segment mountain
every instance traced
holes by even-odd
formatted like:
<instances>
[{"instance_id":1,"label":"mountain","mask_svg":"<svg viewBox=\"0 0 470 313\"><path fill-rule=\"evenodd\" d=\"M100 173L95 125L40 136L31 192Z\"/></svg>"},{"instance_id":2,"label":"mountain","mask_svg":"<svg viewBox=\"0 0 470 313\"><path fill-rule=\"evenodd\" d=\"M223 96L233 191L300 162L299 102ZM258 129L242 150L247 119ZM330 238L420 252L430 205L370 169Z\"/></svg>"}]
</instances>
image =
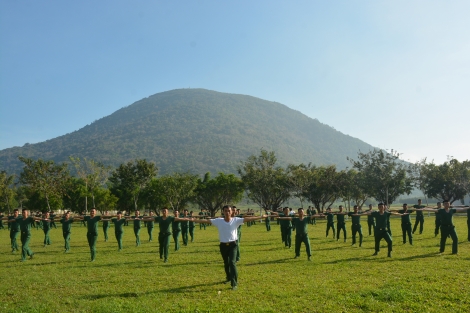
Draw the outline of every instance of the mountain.
<instances>
[{"instance_id":1,"label":"mountain","mask_svg":"<svg viewBox=\"0 0 470 313\"><path fill-rule=\"evenodd\" d=\"M17 159L19 155L36 159L40 158L60 162L68 161L70 155L92 159L113 166L142 157L157 164L161 174L177 171L189 171L200 174L210 171L214 174L220 171L236 174L236 167L250 155L259 155L261 148L275 152L280 165L307 163L311 162L316 165L336 164L340 169L349 166L346 156L355 157L359 150L368 151L374 147L358 139L344 134L280 103L268 101L246 95L230 94L200 89L179 89L156 94L138 101L90 124L76 131L44 142L5 149L0 151L0 168L10 173L20 173L23 164Z\"/></svg>"}]
</instances>

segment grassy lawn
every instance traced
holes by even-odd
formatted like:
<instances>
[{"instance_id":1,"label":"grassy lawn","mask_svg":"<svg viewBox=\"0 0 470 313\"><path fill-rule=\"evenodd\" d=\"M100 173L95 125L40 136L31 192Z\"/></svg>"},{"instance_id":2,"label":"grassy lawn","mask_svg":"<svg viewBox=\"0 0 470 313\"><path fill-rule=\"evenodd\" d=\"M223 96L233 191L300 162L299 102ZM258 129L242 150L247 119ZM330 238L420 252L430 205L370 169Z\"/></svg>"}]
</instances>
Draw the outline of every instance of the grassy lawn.
<instances>
[{"instance_id":1,"label":"grassy lawn","mask_svg":"<svg viewBox=\"0 0 470 313\"><path fill-rule=\"evenodd\" d=\"M367 234L365 217L362 222L365 235L363 247L352 247L350 238L346 243L325 237L325 220L309 226L309 234L314 259L308 263L303 245L300 259L294 259L294 248L286 249L281 242L279 226L272 222L272 230L268 233L262 223L250 227L242 226L241 260L238 264L239 287L236 292L223 283L225 276L218 248L217 230L213 225L204 230L195 229L195 241L175 252L172 241L169 263L163 263L158 256L157 227L154 232L154 241L149 243L146 228L141 231L142 246L136 248L132 226L125 227L124 250L118 253L113 228L109 230L110 242L104 242L103 233L99 236L97 260L91 264L85 228L75 223L72 230L71 253L64 254L62 234L60 228L51 230L52 245L43 248L43 230L33 230L31 247L35 254L34 259L21 263L19 254L10 254L9 231L0 230L0 266L4 269L0 286L0 312L249 312L367 312L470 312L470 244L467 240L466 217L454 217L459 238L459 255L451 255L450 238L443 255L438 255L439 237L434 239L434 217L426 217L423 235L414 235L414 245L402 245L400 219L392 218L393 243L393 258L387 258L386 244L383 240L378 257L371 256L374 251L373 237ZM346 227L350 236L350 221Z\"/></svg>"}]
</instances>

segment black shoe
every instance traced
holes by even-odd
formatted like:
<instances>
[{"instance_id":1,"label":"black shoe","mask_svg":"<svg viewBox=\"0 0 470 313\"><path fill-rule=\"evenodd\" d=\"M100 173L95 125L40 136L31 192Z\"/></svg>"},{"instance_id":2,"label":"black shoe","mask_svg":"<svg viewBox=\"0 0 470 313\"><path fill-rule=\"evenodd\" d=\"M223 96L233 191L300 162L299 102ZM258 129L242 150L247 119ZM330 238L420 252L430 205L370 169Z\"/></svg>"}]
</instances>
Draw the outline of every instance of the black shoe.
<instances>
[{"instance_id":1,"label":"black shoe","mask_svg":"<svg viewBox=\"0 0 470 313\"><path fill-rule=\"evenodd\" d=\"M390 250L388 253L388 257L391 258L392 256L392 254Z\"/></svg>"},{"instance_id":2,"label":"black shoe","mask_svg":"<svg viewBox=\"0 0 470 313\"><path fill-rule=\"evenodd\" d=\"M295 259L299 258L300 257L296 255L294 258Z\"/></svg>"},{"instance_id":3,"label":"black shoe","mask_svg":"<svg viewBox=\"0 0 470 313\"><path fill-rule=\"evenodd\" d=\"M34 255L34 253L30 255L30 259L32 260Z\"/></svg>"},{"instance_id":4,"label":"black shoe","mask_svg":"<svg viewBox=\"0 0 470 313\"><path fill-rule=\"evenodd\" d=\"M377 256L378 254L377 250L372 256Z\"/></svg>"},{"instance_id":5,"label":"black shoe","mask_svg":"<svg viewBox=\"0 0 470 313\"><path fill-rule=\"evenodd\" d=\"M311 261L311 256L309 256L308 259L308 261Z\"/></svg>"}]
</instances>

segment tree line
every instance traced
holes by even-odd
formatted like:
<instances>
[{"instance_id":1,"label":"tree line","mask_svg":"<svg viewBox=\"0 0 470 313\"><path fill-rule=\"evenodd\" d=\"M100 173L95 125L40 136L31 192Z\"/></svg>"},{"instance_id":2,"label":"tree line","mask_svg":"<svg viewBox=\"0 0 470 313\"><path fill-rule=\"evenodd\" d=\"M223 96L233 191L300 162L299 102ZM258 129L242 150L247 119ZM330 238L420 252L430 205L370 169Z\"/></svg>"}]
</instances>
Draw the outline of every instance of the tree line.
<instances>
[{"instance_id":1,"label":"tree line","mask_svg":"<svg viewBox=\"0 0 470 313\"><path fill-rule=\"evenodd\" d=\"M207 210L213 217L227 203L237 204L245 196L261 208L267 210L277 209L294 197L299 199L301 204L310 203L321 213L338 200L362 206L369 198L390 205L401 195L408 194L415 188L421 190L426 197L453 202L463 199L470 191L470 161L450 160L439 165L423 160L414 164L406 163L399 158L400 153L375 149L366 153L359 152L356 159L347 157L351 167L339 171L335 165L317 166L310 164L291 164L285 167L277 166L275 152L262 149L259 155L251 155L237 167L237 175L220 172L213 178L209 172L202 176L188 172L178 172L158 176L159 170L155 164L144 159L138 159L124 163L113 169L93 160L70 157L70 162L57 164L53 161L18 157L24 166L19 176L10 175L5 171L0 171L0 208L9 212L16 207L23 207L33 210L47 211L61 209L82 212L93 206L102 212L109 210L151 210L157 213L165 206L173 210L180 210L191 204Z\"/></svg>"}]
</instances>

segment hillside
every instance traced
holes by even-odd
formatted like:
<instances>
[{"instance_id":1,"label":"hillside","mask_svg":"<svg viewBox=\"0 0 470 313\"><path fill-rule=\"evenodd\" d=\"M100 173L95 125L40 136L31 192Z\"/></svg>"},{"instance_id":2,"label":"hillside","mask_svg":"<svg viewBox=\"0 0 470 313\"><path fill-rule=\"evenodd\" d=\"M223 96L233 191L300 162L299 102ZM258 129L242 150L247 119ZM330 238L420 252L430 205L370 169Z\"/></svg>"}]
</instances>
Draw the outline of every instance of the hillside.
<instances>
[{"instance_id":1,"label":"hillside","mask_svg":"<svg viewBox=\"0 0 470 313\"><path fill-rule=\"evenodd\" d=\"M261 148L275 151L280 165L306 163L312 162L317 165L336 164L341 168L348 166L346 156L356 157L358 150L367 151L373 147L360 140L343 134L328 126L306 116L279 103L267 101L249 96L223 93L201 89L179 89L156 94L138 101L90 124L74 132L39 143L5 149L0 151L0 169L4 169L11 173L21 171L21 162L17 160L18 155L34 158L51 159L57 162L67 161L70 155L92 159L114 166L140 157L155 162L160 169L160 173L170 173L174 171L190 171L194 173L216 172L221 171L235 173L238 164L252 154L258 154Z\"/></svg>"}]
</instances>

